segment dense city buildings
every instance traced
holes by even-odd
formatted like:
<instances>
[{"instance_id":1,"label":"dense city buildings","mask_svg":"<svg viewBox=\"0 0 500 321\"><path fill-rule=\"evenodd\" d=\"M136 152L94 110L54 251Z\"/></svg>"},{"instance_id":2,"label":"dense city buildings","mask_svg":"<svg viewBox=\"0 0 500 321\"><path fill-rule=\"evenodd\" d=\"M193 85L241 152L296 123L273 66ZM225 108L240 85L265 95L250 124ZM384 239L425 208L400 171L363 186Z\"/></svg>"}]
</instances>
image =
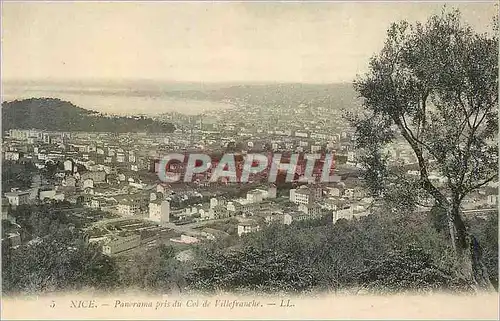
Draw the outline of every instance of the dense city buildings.
<instances>
[{"instance_id":1,"label":"dense city buildings","mask_svg":"<svg viewBox=\"0 0 500 321\"><path fill-rule=\"evenodd\" d=\"M235 108L203 113L194 117L171 113L157 118L172 121L177 129L171 133L59 132L34 129L11 129L3 134L3 166L29 166L25 181L5 180L3 195L6 218L13 207L63 203L79 211L99 211L106 214L101 219L82 227L90 236L89 241L101 244L103 253L110 255L120 255L160 244L195 244L201 241L228 237L227 229L217 229L217 225L234 218L231 222L233 236L238 237L257 231L270 224L289 225L296 222L326 218L331 222L368 215L375 204L364 188L354 144L355 137L336 109L326 109L322 106L302 104L291 108L284 106L261 106L242 101L231 101ZM268 167L258 173L250 175L247 181L232 182L226 177L211 179L217 166L225 152L234 154L236 174L240 179L244 166L243 159L252 152L267 155ZM189 155L196 153L208 155L213 169L193 174L191 178L170 183L162 181L158 175L161 158L169 154L185 155L185 161L171 164L170 169L177 173L185 174ZM395 144L386 150L392 165L407 167L407 175L418 175L412 153L404 144ZM334 157L329 182L320 182L324 159L317 159L309 180L300 179L307 169L305 157L311 154L325 155L326 152ZM474 201L468 203L470 208L497 206L496 183L491 183L474 195ZM273 155L281 155L278 161L287 165L293 155L300 155L289 184L285 178L290 170L278 171L277 181L268 182ZM437 186L446 182L444 178L431 172L430 178ZM12 247L20 242L13 241Z\"/></svg>"}]
</instances>

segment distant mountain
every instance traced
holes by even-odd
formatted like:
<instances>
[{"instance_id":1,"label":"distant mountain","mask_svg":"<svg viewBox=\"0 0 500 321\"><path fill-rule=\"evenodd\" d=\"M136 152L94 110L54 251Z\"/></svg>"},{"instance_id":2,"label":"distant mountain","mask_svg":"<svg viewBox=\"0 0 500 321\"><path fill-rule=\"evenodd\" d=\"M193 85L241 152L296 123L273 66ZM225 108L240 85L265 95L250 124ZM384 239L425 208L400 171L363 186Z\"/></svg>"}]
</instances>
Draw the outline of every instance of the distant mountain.
<instances>
[{"instance_id":1,"label":"distant mountain","mask_svg":"<svg viewBox=\"0 0 500 321\"><path fill-rule=\"evenodd\" d=\"M277 84L254 84L236 85L206 90L189 90L169 91L165 93L173 97L204 100L243 102L254 105L281 106L297 106L301 104L312 106L329 107L348 110L359 107L361 103L356 92L351 83L327 84L275 83Z\"/></svg>"},{"instance_id":2,"label":"distant mountain","mask_svg":"<svg viewBox=\"0 0 500 321\"><path fill-rule=\"evenodd\" d=\"M29 98L31 99L18 100L2 103L2 128L5 130L16 128L25 129L42 129L50 131L67 131L110 132L137 132L166 133L175 131L175 126L170 123L156 121L152 119L144 117L117 117L105 116L93 111L87 110L76 106L69 102L53 98Z\"/></svg>"}]
</instances>

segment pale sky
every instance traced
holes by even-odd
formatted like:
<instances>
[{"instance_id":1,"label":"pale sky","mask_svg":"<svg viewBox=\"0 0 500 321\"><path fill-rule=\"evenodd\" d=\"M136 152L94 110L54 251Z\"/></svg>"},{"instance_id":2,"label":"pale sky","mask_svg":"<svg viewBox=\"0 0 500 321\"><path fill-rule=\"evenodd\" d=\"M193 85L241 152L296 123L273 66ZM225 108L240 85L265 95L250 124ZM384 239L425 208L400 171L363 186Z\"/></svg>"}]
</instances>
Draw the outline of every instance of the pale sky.
<instances>
[{"instance_id":1,"label":"pale sky","mask_svg":"<svg viewBox=\"0 0 500 321\"><path fill-rule=\"evenodd\" d=\"M64 3L52 2L2 2L2 79L35 79L46 78L54 80L71 79L142 79L214 82L238 81L265 82L335 82L352 81L356 74L365 71L370 57L382 47L386 30L391 22L403 19L425 21L430 14L440 12L443 3L263 3L137 2L109 2L105 3L83 2ZM495 10L494 3L454 3L462 12L462 17L478 31L489 30Z\"/></svg>"}]
</instances>

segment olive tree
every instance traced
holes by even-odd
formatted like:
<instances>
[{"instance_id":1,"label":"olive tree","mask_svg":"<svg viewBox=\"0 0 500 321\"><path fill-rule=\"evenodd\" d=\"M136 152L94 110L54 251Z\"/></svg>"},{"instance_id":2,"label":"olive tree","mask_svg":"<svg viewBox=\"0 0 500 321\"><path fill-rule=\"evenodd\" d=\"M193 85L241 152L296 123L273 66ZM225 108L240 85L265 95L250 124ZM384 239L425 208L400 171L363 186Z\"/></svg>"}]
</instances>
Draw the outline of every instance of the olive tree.
<instances>
[{"instance_id":1,"label":"olive tree","mask_svg":"<svg viewBox=\"0 0 500 321\"><path fill-rule=\"evenodd\" d=\"M498 99L498 47L497 26L494 33L479 34L461 20L460 14L457 10L449 12L445 9L441 14L431 16L426 23L409 24L405 21L394 23L389 28L383 49L370 60L369 71L353 83L363 102L363 112L348 117L356 129L357 145L363 153L359 160L365 167L365 180L374 196L396 199L408 206L416 206L423 203L440 208L448 223L451 244L455 250L458 263L464 275L481 287L489 287L488 277L481 262L481 252L477 241L469 231L461 209L462 202L471 192L497 179L498 173L497 119ZM410 176L389 161L387 149L392 144L405 144L414 157L418 175ZM443 184L437 184L430 178L433 171L445 178Z\"/></svg>"}]
</instances>

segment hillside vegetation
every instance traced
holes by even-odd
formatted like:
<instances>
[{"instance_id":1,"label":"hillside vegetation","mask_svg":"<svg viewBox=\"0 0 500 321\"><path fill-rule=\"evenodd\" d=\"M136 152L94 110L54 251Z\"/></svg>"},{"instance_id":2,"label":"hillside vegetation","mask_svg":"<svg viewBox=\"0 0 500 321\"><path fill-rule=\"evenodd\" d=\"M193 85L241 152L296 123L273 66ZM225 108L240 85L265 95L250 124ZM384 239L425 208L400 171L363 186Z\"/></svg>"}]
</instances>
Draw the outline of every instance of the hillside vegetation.
<instances>
[{"instance_id":1,"label":"hillside vegetation","mask_svg":"<svg viewBox=\"0 0 500 321\"><path fill-rule=\"evenodd\" d=\"M153 133L172 132L176 129L172 123L160 122L144 117L117 117L105 116L93 111L80 108L69 102L54 98L29 98L31 99L18 100L2 103L2 127L6 130L15 128L24 129L41 129L51 131L66 131L109 132L151 132Z\"/></svg>"}]
</instances>

